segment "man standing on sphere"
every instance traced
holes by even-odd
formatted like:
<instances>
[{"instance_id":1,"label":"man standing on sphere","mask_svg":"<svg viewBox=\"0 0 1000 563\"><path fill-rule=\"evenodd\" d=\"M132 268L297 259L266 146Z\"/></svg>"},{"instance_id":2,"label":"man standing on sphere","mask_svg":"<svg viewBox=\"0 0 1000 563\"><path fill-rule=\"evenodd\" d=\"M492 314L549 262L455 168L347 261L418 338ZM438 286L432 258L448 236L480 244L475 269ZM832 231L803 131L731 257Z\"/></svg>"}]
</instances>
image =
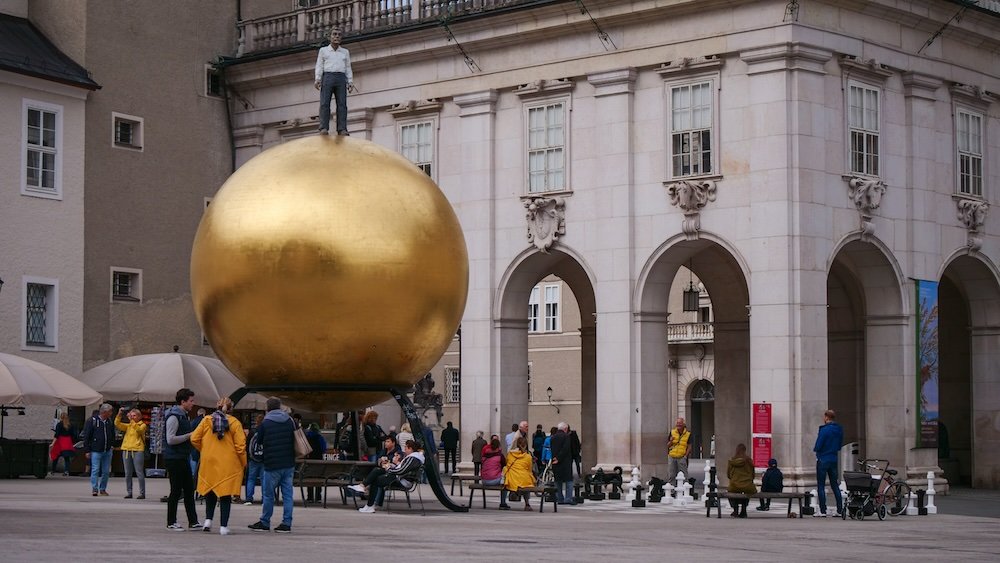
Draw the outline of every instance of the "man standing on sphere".
<instances>
[{"instance_id":1,"label":"man standing on sphere","mask_svg":"<svg viewBox=\"0 0 1000 563\"><path fill-rule=\"evenodd\" d=\"M330 125L331 101L332 96L336 96L336 130L338 135L349 135L347 128L347 91L353 87L353 76L350 59L350 54L347 49L340 46L342 31L338 28L333 28L329 34L330 45L320 48L315 67L314 87L321 91L319 120L320 118L319 133L328 133Z\"/></svg>"}]
</instances>

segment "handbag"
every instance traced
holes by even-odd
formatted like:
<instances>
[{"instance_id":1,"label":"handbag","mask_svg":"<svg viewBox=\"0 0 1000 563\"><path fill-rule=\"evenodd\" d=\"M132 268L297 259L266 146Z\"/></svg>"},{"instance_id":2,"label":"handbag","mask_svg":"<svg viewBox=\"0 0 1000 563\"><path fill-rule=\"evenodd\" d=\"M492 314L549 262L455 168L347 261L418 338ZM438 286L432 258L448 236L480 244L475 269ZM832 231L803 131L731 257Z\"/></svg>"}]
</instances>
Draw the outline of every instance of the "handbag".
<instances>
[{"instance_id":1,"label":"handbag","mask_svg":"<svg viewBox=\"0 0 1000 563\"><path fill-rule=\"evenodd\" d=\"M294 429L294 437L295 453L297 458L303 458L312 452L313 450L303 429L301 427Z\"/></svg>"}]
</instances>

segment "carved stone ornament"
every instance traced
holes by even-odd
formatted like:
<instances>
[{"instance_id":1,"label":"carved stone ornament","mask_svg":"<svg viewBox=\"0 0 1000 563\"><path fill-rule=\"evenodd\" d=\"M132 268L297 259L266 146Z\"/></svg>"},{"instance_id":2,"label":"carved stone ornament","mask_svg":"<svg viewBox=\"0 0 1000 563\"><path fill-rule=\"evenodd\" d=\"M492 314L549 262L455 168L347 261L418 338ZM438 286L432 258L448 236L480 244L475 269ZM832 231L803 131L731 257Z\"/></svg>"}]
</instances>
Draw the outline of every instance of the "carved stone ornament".
<instances>
[{"instance_id":1,"label":"carved stone ornament","mask_svg":"<svg viewBox=\"0 0 1000 563\"><path fill-rule=\"evenodd\" d=\"M715 180L691 181L683 180L667 184L667 190L672 205L681 209L684 213L685 217L682 223L682 229L688 240L697 240L700 227L700 211L709 202L715 201L716 197L717 186Z\"/></svg>"},{"instance_id":2,"label":"carved stone ornament","mask_svg":"<svg viewBox=\"0 0 1000 563\"><path fill-rule=\"evenodd\" d=\"M981 249L983 242L981 237L977 236L985 221L989 208L989 204L983 201L968 199L960 199L957 201L958 213L958 217L968 231L968 240L967 245L971 251L977 251Z\"/></svg>"},{"instance_id":3,"label":"carved stone ornament","mask_svg":"<svg viewBox=\"0 0 1000 563\"><path fill-rule=\"evenodd\" d=\"M860 225L862 240L867 240L874 232L874 225L871 220L875 212L879 207L886 190L886 185L882 180L857 177L851 177L848 182L849 188L849 196L859 212L861 221Z\"/></svg>"},{"instance_id":4,"label":"carved stone ornament","mask_svg":"<svg viewBox=\"0 0 1000 563\"><path fill-rule=\"evenodd\" d=\"M543 253L547 253L560 236L565 235L565 202L563 198L532 197L523 201L526 209L527 231L528 242L532 244Z\"/></svg>"}]
</instances>

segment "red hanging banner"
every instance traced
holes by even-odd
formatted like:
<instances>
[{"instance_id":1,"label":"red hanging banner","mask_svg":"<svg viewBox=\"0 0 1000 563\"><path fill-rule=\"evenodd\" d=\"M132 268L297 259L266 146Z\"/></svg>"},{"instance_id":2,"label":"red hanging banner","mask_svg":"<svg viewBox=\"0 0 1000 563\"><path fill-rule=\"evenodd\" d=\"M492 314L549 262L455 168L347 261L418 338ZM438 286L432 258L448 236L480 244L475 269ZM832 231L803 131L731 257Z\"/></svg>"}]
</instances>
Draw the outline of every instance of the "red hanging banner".
<instances>
[{"instance_id":1,"label":"red hanging banner","mask_svg":"<svg viewBox=\"0 0 1000 563\"><path fill-rule=\"evenodd\" d=\"M772 405L768 403L753 403L752 430L752 434L772 434Z\"/></svg>"}]
</instances>

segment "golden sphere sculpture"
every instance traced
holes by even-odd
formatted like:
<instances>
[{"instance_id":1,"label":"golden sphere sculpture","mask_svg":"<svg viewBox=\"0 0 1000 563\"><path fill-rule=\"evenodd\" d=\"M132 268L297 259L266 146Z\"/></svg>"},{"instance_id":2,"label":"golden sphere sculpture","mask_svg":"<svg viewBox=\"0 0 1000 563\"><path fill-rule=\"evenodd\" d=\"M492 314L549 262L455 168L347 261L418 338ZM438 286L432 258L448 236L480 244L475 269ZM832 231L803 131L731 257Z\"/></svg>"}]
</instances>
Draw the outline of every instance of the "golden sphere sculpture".
<instances>
[{"instance_id":1,"label":"golden sphere sculpture","mask_svg":"<svg viewBox=\"0 0 1000 563\"><path fill-rule=\"evenodd\" d=\"M218 358L247 385L316 384L374 384L407 388L429 372L452 341L464 310L468 287L468 257L461 226L448 200L426 174L400 155L370 142L349 137L318 135L283 143L252 158L229 178L206 209L194 240L191 263L192 298L198 320ZM386 393L366 392L272 393L290 404L314 411L350 411L387 399Z\"/></svg>"}]
</instances>

